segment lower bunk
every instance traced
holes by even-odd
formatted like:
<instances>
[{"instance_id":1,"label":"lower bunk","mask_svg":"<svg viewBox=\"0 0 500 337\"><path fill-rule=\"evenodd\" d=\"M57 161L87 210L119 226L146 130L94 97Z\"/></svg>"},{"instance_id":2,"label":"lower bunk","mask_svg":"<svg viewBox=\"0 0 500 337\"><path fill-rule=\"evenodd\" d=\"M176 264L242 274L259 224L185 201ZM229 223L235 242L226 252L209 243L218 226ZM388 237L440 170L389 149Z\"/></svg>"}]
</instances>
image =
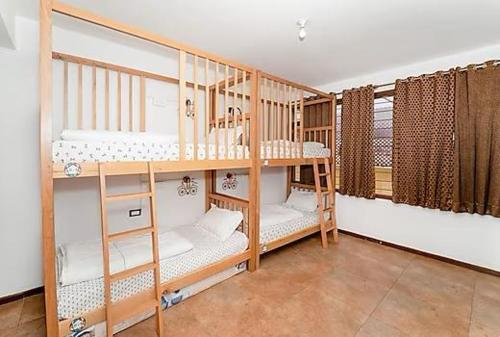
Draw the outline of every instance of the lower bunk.
<instances>
[{"instance_id":1,"label":"lower bunk","mask_svg":"<svg viewBox=\"0 0 500 337\"><path fill-rule=\"evenodd\" d=\"M263 254L300 239L321 231L320 219L319 218L320 214L317 201L317 196L312 187L306 189L302 187L301 190L293 188L286 202L282 204L269 204L261 206L260 215L260 235L259 239L260 247L260 253ZM331 219L327 212L324 216L328 231L336 231L335 221Z\"/></svg>"},{"instance_id":2,"label":"lower bunk","mask_svg":"<svg viewBox=\"0 0 500 337\"><path fill-rule=\"evenodd\" d=\"M246 269L246 262L250 257L248 233L248 207L242 207L244 201L238 200L239 206L229 204L226 197L211 194L212 209L195 224L177 227L159 234L160 268L163 310ZM60 336L105 336L104 284L102 274L102 259L99 240L60 246L58 250L58 285L57 292ZM110 268L116 272L142 264L152 258L144 252L150 252L151 248L144 245L148 237L141 236L116 242L116 246L110 247ZM152 271L147 271L113 283L111 289L112 302L117 304L129 302L133 303L135 298L140 299L141 295L152 291L154 283ZM219 217L221 224L210 224L226 228L221 232L215 233L201 223L213 209L223 215L227 212L229 218ZM153 315L154 311L143 311L113 326L114 334ZM237 213L241 214L238 225L231 229L227 227ZM230 211L222 208L235 209Z\"/></svg>"}]
</instances>

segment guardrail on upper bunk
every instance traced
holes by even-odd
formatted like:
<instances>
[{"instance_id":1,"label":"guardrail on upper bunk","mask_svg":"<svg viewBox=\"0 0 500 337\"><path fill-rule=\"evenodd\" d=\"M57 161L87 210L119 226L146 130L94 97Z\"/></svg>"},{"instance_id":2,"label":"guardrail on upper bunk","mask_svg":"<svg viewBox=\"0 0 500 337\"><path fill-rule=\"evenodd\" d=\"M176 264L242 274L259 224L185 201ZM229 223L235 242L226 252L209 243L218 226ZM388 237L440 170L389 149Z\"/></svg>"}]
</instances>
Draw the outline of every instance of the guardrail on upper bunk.
<instances>
[{"instance_id":1,"label":"guardrail on upper bunk","mask_svg":"<svg viewBox=\"0 0 500 337\"><path fill-rule=\"evenodd\" d=\"M306 158L331 156L334 143L335 116L334 111L334 96L306 86L299 84L265 73L259 72L258 91L258 112L260 116L260 157L266 161L273 160L297 160ZM316 109L317 105L323 105L321 111Z\"/></svg>"},{"instance_id":2,"label":"guardrail on upper bunk","mask_svg":"<svg viewBox=\"0 0 500 337\"><path fill-rule=\"evenodd\" d=\"M62 173L62 167L70 162L83 163L81 170L88 170L81 175L94 175L91 163L102 161L129 161L133 160L144 161L219 161L218 166L224 167L224 161L240 161L239 167L250 167L253 134L257 131L252 129L256 114L254 101L257 70L202 51L95 15L55 1L54 11L114 30L124 34L154 43L165 49L165 58L174 54L176 67L155 72L84 57L52 51L54 101L52 115L53 160L56 172ZM166 148L155 156L124 155L125 150L118 147L112 157L105 153L101 156L90 153L85 157L88 147L81 151L74 148L83 145L58 143L61 132L68 129L72 131L105 131L109 133L103 138L124 140L124 136L136 136L152 132L169 138L168 143L158 144ZM167 83L168 87L160 98L153 82ZM216 168L217 164L200 163L199 168Z\"/></svg>"}]
</instances>

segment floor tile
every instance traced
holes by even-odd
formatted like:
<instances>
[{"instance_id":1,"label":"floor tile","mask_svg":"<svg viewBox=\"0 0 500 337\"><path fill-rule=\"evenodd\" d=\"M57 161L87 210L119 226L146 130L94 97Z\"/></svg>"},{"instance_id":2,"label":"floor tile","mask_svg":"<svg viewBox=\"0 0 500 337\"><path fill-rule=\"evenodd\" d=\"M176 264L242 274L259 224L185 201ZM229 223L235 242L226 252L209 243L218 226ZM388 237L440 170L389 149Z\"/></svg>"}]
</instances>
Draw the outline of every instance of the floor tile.
<instances>
[{"instance_id":1,"label":"floor tile","mask_svg":"<svg viewBox=\"0 0 500 337\"><path fill-rule=\"evenodd\" d=\"M372 317L400 330L402 332L414 336L430 337L434 336L439 337L453 337L468 336L469 320L457 316L445 308L438 306L434 306L412 297L401 291L393 288L389 293L375 310Z\"/></svg>"},{"instance_id":2,"label":"floor tile","mask_svg":"<svg viewBox=\"0 0 500 337\"><path fill-rule=\"evenodd\" d=\"M31 296L25 299L21 314L20 323L21 324L37 319L44 317L45 315L44 297L43 294L36 294L38 295Z\"/></svg>"},{"instance_id":3,"label":"floor tile","mask_svg":"<svg viewBox=\"0 0 500 337\"><path fill-rule=\"evenodd\" d=\"M408 337L409 335L404 333L398 329L373 318L369 318L361 328L355 337Z\"/></svg>"},{"instance_id":4,"label":"floor tile","mask_svg":"<svg viewBox=\"0 0 500 337\"><path fill-rule=\"evenodd\" d=\"M22 324L20 324L17 330L17 332L16 337L46 337L45 320L44 318L40 318L38 319L32 320L26 323Z\"/></svg>"},{"instance_id":5,"label":"floor tile","mask_svg":"<svg viewBox=\"0 0 500 337\"><path fill-rule=\"evenodd\" d=\"M15 301L0 306L0 330L5 330L17 327L20 319L23 305L23 299Z\"/></svg>"}]
</instances>

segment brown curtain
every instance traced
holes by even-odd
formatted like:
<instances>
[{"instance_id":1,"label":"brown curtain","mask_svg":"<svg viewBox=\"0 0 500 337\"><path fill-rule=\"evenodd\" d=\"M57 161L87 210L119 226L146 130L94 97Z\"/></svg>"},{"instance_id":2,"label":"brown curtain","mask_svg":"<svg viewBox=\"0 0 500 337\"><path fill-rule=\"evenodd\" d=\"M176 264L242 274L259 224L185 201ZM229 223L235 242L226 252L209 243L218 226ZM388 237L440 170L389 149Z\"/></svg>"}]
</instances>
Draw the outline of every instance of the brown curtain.
<instances>
[{"instance_id":1,"label":"brown curtain","mask_svg":"<svg viewBox=\"0 0 500 337\"><path fill-rule=\"evenodd\" d=\"M453 177L453 158L454 148L453 143L454 121L455 83L455 73L453 71L446 73L437 73L433 75L396 81L393 111L393 163L392 172L393 186L393 198L394 202L444 210L450 210L452 203Z\"/></svg>"},{"instance_id":2,"label":"brown curtain","mask_svg":"<svg viewBox=\"0 0 500 337\"><path fill-rule=\"evenodd\" d=\"M456 109L455 180L453 196L453 210L457 212L464 212L484 214L490 214L500 218L500 66L489 65L482 69L471 69L457 74L456 93Z\"/></svg>"},{"instance_id":3,"label":"brown curtain","mask_svg":"<svg viewBox=\"0 0 500 337\"><path fill-rule=\"evenodd\" d=\"M341 130L340 173L340 184L339 193L358 197L375 198L374 146L373 148L374 124L374 89L372 85L357 89L345 90L342 95Z\"/></svg>"}]
</instances>

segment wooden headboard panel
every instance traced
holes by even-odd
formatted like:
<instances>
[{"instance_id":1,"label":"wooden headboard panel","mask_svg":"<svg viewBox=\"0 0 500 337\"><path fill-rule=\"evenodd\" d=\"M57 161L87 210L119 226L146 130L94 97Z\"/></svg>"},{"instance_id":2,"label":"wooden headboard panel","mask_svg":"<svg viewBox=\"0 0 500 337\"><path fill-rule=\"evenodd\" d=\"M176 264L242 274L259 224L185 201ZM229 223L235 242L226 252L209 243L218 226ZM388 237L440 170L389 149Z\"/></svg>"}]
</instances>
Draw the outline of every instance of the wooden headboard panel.
<instances>
[{"instance_id":1,"label":"wooden headboard panel","mask_svg":"<svg viewBox=\"0 0 500 337\"><path fill-rule=\"evenodd\" d=\"M248 236L249 234L249 202L246 200L228 196L216 193L211 193L207 195L207 197L209 202L215 204L217 207L232 210L241 211L243 214L243 219L242 224L238 228L239 231L241 231Z\"/></svg>"}]
</instances>

